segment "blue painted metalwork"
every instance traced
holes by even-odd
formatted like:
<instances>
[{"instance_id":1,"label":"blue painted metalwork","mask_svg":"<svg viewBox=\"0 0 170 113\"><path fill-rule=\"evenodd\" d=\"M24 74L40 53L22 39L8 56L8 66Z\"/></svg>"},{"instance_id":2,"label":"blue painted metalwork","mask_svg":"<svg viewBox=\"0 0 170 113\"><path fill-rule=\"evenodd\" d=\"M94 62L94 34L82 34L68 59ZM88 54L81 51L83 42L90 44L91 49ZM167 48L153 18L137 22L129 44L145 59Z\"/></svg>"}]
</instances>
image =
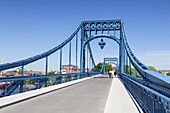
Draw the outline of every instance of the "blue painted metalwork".
<instances>
[{"instance_id":1,"label":"blue painted metalwork","mask_svg":"<svg viewBox=\"0 0 170 113\"><path fill-rule=\"evenodd\" d=\"M71 42L70 40L69 51L69 73L71 73Z\"/></svg>"},{"instance_id":2,"label":"blue painted metalwork","mask_svg":"<svg viewBox=\"0 0 170 113\"><path fill-rule=\"evenodd\" d=\"M77 60L78 48L78 33L76 36L76 73L77 71Z\"/></svg>"},{"instance_id":3,"label":"blue painted metalwork","mask_svg":"<svg viewBox=\"0 0 170 113\"><path fill-rule=\"evenodd\" d=\"M111 39L115 41L119 44L120 42L118 41L120 40L115 37L110 35L99 34L99 35L92 36L87 39L83 42L82 43L82 47L80 48L82 48L81 52L81 56L83 56L85 47L89 42L95 39L100 38L107 38ZM83 59L85 58L81 57L81 60L82 64L81 62L80 67L81 71L79 72L83 72L83 68L84 70L83 66L82 62L83 64Z\"/></svg>"},{"instance_id":4,"label":"blue painted metalwork","mask_svg":"<svg viewBox=\"0 0 170 113\"><path fill-rule=\"evenodd\" d=\"M60 74L62 74L62 70L61 72L62 69L61 67L62 65L62 47L60 50Z\"/></svg>"},{"instance_id":5,"label":"blue painted metalwork","mask_svg":"<svg viewBox=\"0 0 170 113\"><path fill-rule=\"evenodd\" d=\"M118 73L123 82L139 103L143 103L141 105L145 112L154 112L159 111L154 107L161 106L161 112L168 112L169 108L169 100L164 98L163 96L170 98L170 77L164 75L153 71L146 66L138 60L130 48L127 41L124 28L123 22L120 20L99 20L95 21L83 21L69 38L59 45L53 48L48 51L38 55L22 60L16 62L8 63L0 65L0 71L3 70L10 69L16 67L22 66L22 74L23 76L24 66L26 65L46 57L46 75L42 76L30 76L26 77L24 76L18 77L0 78L0 82L4 82L6 83L4 92L1 93L1 97L11 95L18 86L20 86L20 92L23 92L23 82L26 80L31 80L36 81L36 87L33 89L37 89L42 87L47 86L47 80L49 87L50 78L53 77L54 79L53 85L73 80L80 79L84 77L92 76L94 73L85 73L85 66L86 64L88 69L88 60L90 59L92 63L92 67L95 67L95 63L90 45L90 41L98 38L102 38L102 39L106 38L111 39L117 42L119 47L119 67L117 65ZM71 40L76 36L76 67L77 65L78 43L78 34L79 30L81 33L80 66L81 73L73 74L72 73L68 74L61 74L62 72L61 68L62 64L62 49L66 44L70 43L69 50L69 65L71 65ZM47 75L48 63L48 56L49 56L60 49L60 75ZM131 76L131 64L134 68L135 72L135 76ZM159 105L156 100L160 100L168 104L165 104ZM87 46L87 62L85 62L86 53L85 52L86 46ZM149 91L149 94L154 94L152 99L151 97L146 95ZM143 78L136 77L137 71ZM116 32L120 32L120 37L116 37ZM151 101L155 104L148 105L149 101ZM8 87L7 82L12 81ZM128 61L129 63L129 74L128 71ZM147 93L142 90L147 89ZM105 67L105 62L102 66ZM150 105L155 106L151 108ZM111 32L112 31L115 33L111 34ZM133 88L137 88L134 90L133 92ZM88 58L89 53L90 58ZM167 107L162 107L164 105ZM77 66L76 70L77 71ZM70 68L69 71L70 73Z\"/></svg>"},{"instance_id":6,"label":"blue painted metalwork","mask_svg":"<svg viewBox=\"0 0 170 113\"><path fill-rule=\"evenodd\" d=\"M87 74L88 72L88 67L89 69L88 64L88 59L89 61L88 56L88 45L87 47Z\"/></svg>"},{"instance_id":7,"label":"blue painted metalwork","mask_svg":"<svg viewBox=\"0 0 170 113\"><path fill-rule=\"evenodd\" d=\"M129 75L131 75L131 63L129 59Z\"/></svg>"},{"instance_id":8,"label":"blue painted metalwork","mask_svg":"<svg viewBox=\"0 0 170 113\"><path fill-rule=\"evenodd\" d=\"M86 77L87 77L88 74L90 74L90 76L96 75L100 73L96 73L92 72L94 73L90 72L92 73L76 73L64 74L48 75L32 76L26 76L10 77L4 77L0 78L0 82L14 82L10 84L11 85L7 87L7 84L5 88L6 88L0 95L0 97L8 96L12 94L16 88L20 85L20 83L26 80L34 80L38 81L38 82L35 88L34 89L34 90L37 89L41 88L43 85L44 84L46 83L44 82L50 79L48 78L57 77L56 79L61 80L57 82L60 83L61 83L62 78L66 77L66 79L67 77L66 82L73 80L71 79L74 78L75 75L77 80L78 79L77 75L78 77L79 75L79 79ZM53 83L51 83L55 85L57 81Z\"/></svg>"},{"instance_id":9,"label":"blue painted metalwork","mask_svg":"<svg viewBox=\"0 0 170 113\"><path fill-rule=\"evenodd\" d=\"M23 91L23 81L21 81L20 84L20 93L24 92ZM21 76L25 75L24 74L24 66L22 66L21 69Z\"/></svg>"},{"instance_id":10,"label":"blue painted metalwork","mask_svg":"<svg viewBox=\"0 0 170 113\"><path fill-rule=\"evenodd\" d=\"M48 70L48 56L46 56L46 64L45 73L47 76L48 72L47 74ZM47 81L45 79L45 87L47 87Z\"/></svg>"},{"instance_id":11,"label":"blue painted metalwork","mask_svg":"<svg viewBox=\"0 0 170 113\"><path fill-rule=\"evenodd\" d=\"M170 107L170 98L165 96L160 93L153 90L147 87L146 86L139 83L128 77L126 76L128 75L122 74L125 76L121 76L121 79L126 87L137 101L142 108L144 112L151 113L169 113Z\"/></svg>"},{"instance_id":12,"label":"blue painted metalwork","mask_svg":"<svg viewBox=\"0 0 170 113\"><path fill-rule=\"evenodd\" d=\"M115 64L117 68L117 72L118 70L118 58L104 58L103 61L103 65L100 72L102 73L103 70L103 74L106 74L105 70L107 70L105 68L107 63L108 64Z\"/></svg>"},{"instance_id":13,"label":"blue painted metalwork","mask_svg":"<svg viewBox=\"0 0 170 113\"><path fill-rule=\"evenodd\" d=\"M137 77L137 72L135 68L134 69L134 76Z\"/></svg>"}]
</instances>

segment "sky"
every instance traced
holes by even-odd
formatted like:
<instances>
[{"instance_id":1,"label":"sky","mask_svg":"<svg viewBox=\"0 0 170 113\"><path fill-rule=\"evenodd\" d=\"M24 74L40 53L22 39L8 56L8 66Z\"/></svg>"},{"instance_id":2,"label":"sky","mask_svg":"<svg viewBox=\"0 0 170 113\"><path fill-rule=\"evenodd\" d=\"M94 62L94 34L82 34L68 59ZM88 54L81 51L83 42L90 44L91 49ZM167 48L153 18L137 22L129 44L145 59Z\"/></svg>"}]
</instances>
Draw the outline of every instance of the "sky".
<instances>
[{"instance_id":1,"label":"sky","mask_svg":"<svg viewBox=\"0 0 170 113\"><path fill-rule=\"evenodd\" d=\"M127 39L130 46L132 50L139 60L148 66L153 66L157 69L170 69L170 6L170 0L103 0L0 0L0 55L3 59L3 63L13 62L39 54L44 52L58 45L68 38L75 30L82 21L89 20L107 20L120 19L124 21L125 30ZM102 61L104 57L118 57L118 45L113 41L104 38L106 45L102 51L98 45L99 39L98 39L91 42L93 54L96 62L97 63ZM49 60L49 70L59 70L59 53L58 51L50 57ZM25 69L39 70L43 71L45 68L45 59L36 62L28 65ZM68 45L63 50L63 64L68 64ZM72 63L75 64L75 50L73 50L72 55ZM75 40L73 40L72 49L75 45Z\"/></svg>"}]
</instances>

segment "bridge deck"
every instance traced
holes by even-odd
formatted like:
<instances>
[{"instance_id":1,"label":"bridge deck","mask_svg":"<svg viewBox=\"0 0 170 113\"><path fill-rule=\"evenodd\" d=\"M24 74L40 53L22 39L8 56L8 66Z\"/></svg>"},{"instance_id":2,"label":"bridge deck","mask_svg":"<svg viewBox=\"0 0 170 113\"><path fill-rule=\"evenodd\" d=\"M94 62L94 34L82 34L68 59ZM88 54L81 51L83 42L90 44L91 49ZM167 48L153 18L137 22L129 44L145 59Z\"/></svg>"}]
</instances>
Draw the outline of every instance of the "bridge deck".
<instances>
[{"instance_id":1,"label":"bridge deck","mask_svg":"<svg viewBox=\"0 0 170 113\"><path fill-rule=\"evenodd\" d=\"M52 113L114 113L137 113L141 111L137 106L133 99L125 88L121 81L117 78L113 78L113 79L109 78L105 75L102 75L88 80L68 87L58 90L54 91L50 93L33 98L4 108L0 109L0 113Z\"/></svg>"},{"instance_id":2,"label":"bridge deck","mask_svg":"<svg viewBox=\"0 0 170 113\"><path fill-rule=\"evenodd\" d=\"M104 76L100 76L102 77L96 77L78 84L61 89L47 94L37 97L18 103L1 109L0 112L1 113L49 113L103 113L104 111L105 106L106 102L109 92L112 80L113 79L107 78Z\"/></svg>"}]
</instances>

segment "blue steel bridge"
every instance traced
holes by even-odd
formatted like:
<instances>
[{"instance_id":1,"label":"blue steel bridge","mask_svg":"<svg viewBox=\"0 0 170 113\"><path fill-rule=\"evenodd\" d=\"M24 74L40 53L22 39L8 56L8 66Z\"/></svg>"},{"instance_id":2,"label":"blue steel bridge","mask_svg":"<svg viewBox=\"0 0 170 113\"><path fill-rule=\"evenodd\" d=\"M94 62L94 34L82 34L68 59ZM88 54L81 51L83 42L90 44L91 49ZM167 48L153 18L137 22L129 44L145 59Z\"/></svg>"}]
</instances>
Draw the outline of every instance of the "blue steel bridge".
<instances>
[{"instance_id":1,"label":"blue steel bridge","mask_svg":"<svg viewBox=\"0 0 170 113\"><path fill-rule=\"evenodd\" d=\"M0 95L0 113L20 113L22 112L27 113L31 112L36 113L102 113L136 113L140 112L153 113L170 113L170 77L154 71L149 68L138 59L132 51L128 43L124 28L124 24L122 20L97 20L95 21L83 21L67 40L53 48L41 54L27 58L26 59L0 65L0 71L14 68L21 67L21 76L15 77L6 77L0 78L0 82L4 82L6 83L4 91ZM90 64L96 70L96 65L90 43L91 41L100 38L102 41L98 44L103 48L105 44L103 40L105 38L115 41L118 45L119 49L119 54L118 58L108 58L106 55L103 61L103 66L100 72L92 72L88 70ZM63 56L62 49L69 44L68 52L69 51L68 58L69 65L71 66L73 57L75 60L76 67L80 65L80 72L80 73L61 74L61 68L63 61ZM45 75L35 76L23 76L25 66L42 59L45 59ZM58 51L60 54L59 60L60 70L60 74L47 75L49 63L48 64L49 56ZM105 64L113 64L117 66L118 71L118 75L110 78L105 74ZM71 53L73 49L76 49L76 55L74 56ZM72 47L73 38L75 41L75 48ZM132 66L134 69L134 74L132 74ZM137 73L141 75L141 77L137 77ZM80 50L80 55L78 56L78 50ZM80 63L78 65L78 58L80 59ZM78 40L80 40L81 44L78 44ZM10 86L6 84L10 82ZM15 92L19 93L14 95ZM68 72L71 72L70 68ZM28 88L29 85L32 88ZM79 32L81 36L78 35ZM81 45L79 49L77 48Z\"/></svg>"}]
</instances>

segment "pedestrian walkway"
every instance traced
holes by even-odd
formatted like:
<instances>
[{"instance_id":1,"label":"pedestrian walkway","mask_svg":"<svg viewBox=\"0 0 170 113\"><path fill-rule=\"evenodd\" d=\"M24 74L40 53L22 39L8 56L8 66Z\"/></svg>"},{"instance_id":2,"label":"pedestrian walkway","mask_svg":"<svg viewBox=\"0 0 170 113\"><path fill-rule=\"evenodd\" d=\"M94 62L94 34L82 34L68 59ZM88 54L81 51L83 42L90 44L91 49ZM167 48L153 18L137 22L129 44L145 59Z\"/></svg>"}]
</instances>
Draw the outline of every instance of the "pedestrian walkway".
<instances>
[{"instance_id":1,"label":"pedestrian walkway","mask_svg":"<svg viewBox=\"0 0 170 113\"><path fill-rule=\"evenodd\" d=\"M122 83L119 78L113 78L112 84L111 87L107 101L105 109L105 112L103 113L138 113L142 112L142 111L136 102L133 98L128 92L125 87Z\"/></svg>"}]
</instances>

